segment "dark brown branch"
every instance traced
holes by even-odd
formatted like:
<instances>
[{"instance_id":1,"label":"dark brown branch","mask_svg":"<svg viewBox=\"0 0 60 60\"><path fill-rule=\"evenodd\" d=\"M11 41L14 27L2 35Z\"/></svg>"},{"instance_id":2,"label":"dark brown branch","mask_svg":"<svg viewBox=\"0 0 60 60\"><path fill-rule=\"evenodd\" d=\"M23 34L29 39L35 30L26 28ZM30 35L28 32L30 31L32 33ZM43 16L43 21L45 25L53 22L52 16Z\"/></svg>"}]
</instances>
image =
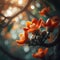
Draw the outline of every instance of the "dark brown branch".
<instances>
[{"instance_id":1,"label":"dark brown branch","mask_svg":"<svg viewBox=\"0 0 60 60\"><path fill-rule=\"evenodd\" d=\"M21 13L26 10L33 0L28 0L28 1L25 7L20 11L18 13L11 17L7 17L5 18L9 20L7 24L1 25L2 28L7 27L5 26L9 26L8 25L11 21L11 20Z\"/></svg>"},{"instance_id":2,"label":"dark brown branch","mask_svg":"<svg viewBox=\"0 0 60 60\"><path fill-rule=\"evenodd\" d=\"M23 9L13 16L10 18L13 18L20 14L21 13L26 10L33 0L28 0L28 3L26 5Z\"/></svg>"}]
</instances>

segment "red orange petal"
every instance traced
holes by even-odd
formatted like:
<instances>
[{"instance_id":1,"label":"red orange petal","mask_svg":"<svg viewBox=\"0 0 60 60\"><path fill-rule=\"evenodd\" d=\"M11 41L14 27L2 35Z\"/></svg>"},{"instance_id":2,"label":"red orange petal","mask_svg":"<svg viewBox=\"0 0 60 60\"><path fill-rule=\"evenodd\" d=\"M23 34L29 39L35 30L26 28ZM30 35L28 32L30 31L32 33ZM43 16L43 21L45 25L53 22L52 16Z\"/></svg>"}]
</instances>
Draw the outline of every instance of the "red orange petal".
<instances>
[{"instance_id":1,"label":"red orange petal","mask_svg":"<svg viewBox=\"0 0 60 60\"><path fill-rule=\"evenodd\" d=\"M41 48L39 48L38 51L39 52L43 51L43 49Z\"/></svg>"},{"instance_id":2,"label":"red orange petal","mask_svg":"<svg viewBox=\"0 0 60 60\"><path fill-rule=\"evenodd\" d=\"M28 32L26 31L24 31L24 36L26 41L28 38Z\"/></svg>"},{"instance_id":3,"label":"red orange petal","mask_svg":"<svg viewBox=\"0 0 60 60\"><path fill-rule=\"evenodd\" d=\"M42 16L44 16L46 14L42 11L41 11L38 13Z\"/></svg>"},{"instance_id":4,"label":"red orange petal","mask_svg":"<svg viewBox=\"0 0 60 60\"><path fill-rule=\"evenodd\" d=\"M51 22L52 24L51 19L48 19L46 22L46 26L51 26Z\"/></svg>"},{"instance_id":5,"label":"red orange petal","mask_svg":"<svg viewBox=\"0 0 60 60\"><path fill-rule=\"evenodd\" d=\"M34 58L43 58L44 57L44 53L42 52L38 52L40 53L36 53L32 55Z\"/></svg>"},{"instance_id":6,"label":"red orange petal","mask_svg":"<svg viewBox=\"0 0 60 60\"><path fill-rule=\"evenodd\" d=\"M46 55L48 51L48 48L45 48L44 53L44 55Z\"/></svg>"},{"instance_id":7,"label":"red orange petal","mask_svg":"<svg viewBox=\"0 0 60 60\"><path fill-rule=\"evenodd\" d=\"M50 8L48 7L43 8L39 13L42 17L43 16L46 14L44 13L48 13L50 10Z\"/></svg>"},{"instance_id":8,"label":"red orange petal","mask_svg":"<svg viewBox=\"0 0 60 60\"><path fill-rule=\"evenodd\" d=\"M42 19L40 19L37 24L37 26L36 24L37 28L40 28L42 24Z\"/></svg>"},{"instance_id":9,"label":"red orange petal","mask_svg":"<svg viewBox=\"0 0 60 60\"><path fill-rule=\"evenodd\" d=\"M32 20L32 24L33 23L37 24L38 22L39 21L35 18L33 18Z\"/></svg>"},{"instance_id":10,"label":"red orange petal","mask_svg":"<svg viewBox=\"0 0 60 60\"><path fill-rule=\"evenodd\" d=\"M27 21L26 24L27 27L30 28L30 26L32 23L33 22Z\"/></svg>"},{"instance_id":11,"label":"red orange petal","mask_svg":"<svg viewBox=\"0 0 60 60\"><path fill-rule=\"evenodd\" d=\"M17 40L15 41L19 44L24 44L25 42L25 40Z\"/></svg>"},{"instance_id":12,"label":"red orange petal","mask_svg":"<svg viewBox=\"0 0 60 60\"><path fill-rule=\"evenodd\" d=\"M22 37L24 35L21 33L20 32L19 37Z\"/></svg>"},{"instance_id":13,"label":"red orange petal","mask_svg":"<svg viewBox=\"0 0 60 60\"><path fill-rule=\"evenodd\" d=\"M33 54L32 55L34 58L38 58L38 55L37 54Z\"/></svg>"},{"instance_id":14,"label":"red orange petal","mask_svg":"<svg viewBox=\"0 0 60 60\"><path fill-rule=\"evenodd\" d=\"M35 28L29 29L28 32L35 32L37 30L36 26Z\"/></svg>"},{"instance_id":15,"label":"red orange petal","mask_svg":"<svg viewBox=\"0 0 60 60\"><path fill-rule=\"evenodd\" d=\"M24 31L28 31L30 29L28 28L23 28Z\"/></svg>"},{"instance_id":16,"label":"red orange petal","mask_svg":"<svg viewBox=\"0 0 60 60\"><path fill-rule=\"evenodd\" d=\"M48 50L48 48L45 49L39 48L37 52L31 56L35 57L33 58L42 58L47 54Z\"/></svg>"}]
</instances>

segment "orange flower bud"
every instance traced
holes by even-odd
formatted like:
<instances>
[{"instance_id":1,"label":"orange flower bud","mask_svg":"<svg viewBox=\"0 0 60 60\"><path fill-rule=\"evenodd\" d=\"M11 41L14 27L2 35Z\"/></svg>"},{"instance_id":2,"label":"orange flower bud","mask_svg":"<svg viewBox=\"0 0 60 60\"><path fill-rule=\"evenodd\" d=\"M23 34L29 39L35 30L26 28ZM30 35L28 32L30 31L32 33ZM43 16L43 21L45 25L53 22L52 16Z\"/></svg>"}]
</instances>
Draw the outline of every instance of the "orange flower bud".
<instances>
[{"instance_id":1,"label":"orange flower bud","mask_svg":"<svg viewBox=\"0 0 60 60\"><path fill-rule=\"evenodd\" d=\"M48 50L48 48L45 49L39 48L37 52L31 56L35 57L33 58L42 58L47 54Z\"/></svg>"},{"instance_id":2,"label":"orange flower bud","mask_svg":"<svg viewBox=\"0 0 60 60\"><path fill-rule=\"evenodd\" d=\"M39 13L42 17L43 16L50 11L50 8L48 7L46 7L42 9Z\"/></svg>"}]
</instances>

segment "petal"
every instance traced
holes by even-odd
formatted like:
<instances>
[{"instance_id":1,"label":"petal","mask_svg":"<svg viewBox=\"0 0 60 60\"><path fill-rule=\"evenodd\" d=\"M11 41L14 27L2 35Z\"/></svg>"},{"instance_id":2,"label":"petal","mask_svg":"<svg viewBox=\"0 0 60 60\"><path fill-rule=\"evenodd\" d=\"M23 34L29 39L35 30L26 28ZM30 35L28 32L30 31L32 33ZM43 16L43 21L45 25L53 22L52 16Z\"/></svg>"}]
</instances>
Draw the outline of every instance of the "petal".
<instances>
[{"instance_id":1,"label":"petal","mask_svg":"<svg viewBox=\"0 0 60 60\"><path fill-rule=\"evenodd\" d=\"M17 40L15 41L19 44L24 44L25 42L25 40Z\"/></svg>"},{"instance_id":2,"label":"petal","mask_svg":"<svg viewBox=\"0 0 60 60\"><path fill-rule=\"evenodd\" d=\"M30 28L30 26L32 23L33 22L27 21L26 24L27 27Z\"/></svg>"},{"instance_id":3,"label":"petal","mask_svg":"<svg viewBox=\"0 0 60 60\"><path fill-rule=\"evenodd\" d=\"M46 14L42 11L41 11L38 13L42 16L44 16Z\"/></svg>"},{"instance_id":4,"label":"petal","mask_svg":"<svg viewBox=\"0 0 60 60\"><path fill-rule=\"evenodd\" d=\"M20 32L19 37L22 37L24 35L21 33Z\"/></svg>"},{"instance_id":5,"label":"petal","mask_svg":"<svg viewBox=\"0 0 60 60\"><path fill-rule=\"evenodd\" d=\"M41 53L36 53L32 55L34 58L43 58L44 57L44 53L43 52Z\"/></svg>"},{"instance_id":6,"label":"petal","mask_svg":"<svg viewBox=\"0 0 60 60\"><path fill-rule=\"evenodd\" d=\"M40 28L42 24L42 20L41 17L37 24L37 26L36 24L37 28Z\"/></svg>"},{"instance_id":7,"label":"petal","mask_svg":"<svg viewBox=\"0 0 60 60\"><path fill-rule=\"evenodd\" d=\"M43 9L38 13L42 16L44 16L46 11L45 9L45 8Z\"/></svg>"},{"instance_id":8,"label":"petal","mask_svg":"<svg viewBox=\"0 0 60 60\"><path fill-rule=\"evenodd\" d=\"M48 48L45 48L44 53L44 55L46 55L48 51Z\"/></svg>"},{"instance_id":9,"label":"petal","mask_svg":"<svg viewBox=\"0 0 60 60\"><path fill-rule=\"evenodd\" d=\"M20 40L24 40L25 39L24 34L21 33L19 36L20 38Z\"/></svg>"},{"instance_id":10,"label":"petal","mask_svg":"<svg viewBox=\"0 0 60 60\"><path fill-rule=\"evenodd\" d=\"M31 26L30 24L30 28L32 28L32 29L36 27L36 24L34 22Z\"/></svg>"},{"instance_id":11,"label":"petal","mask_svg":"<svg viewBox=\"0 0 60 60\"><path fill-rule=\"evenodd\" d=\"M31 55L35 58L39 58L38 54L36 53Z\"/></svg>"},{"instance_id":12,"label":"petal","mask_svg":"<svg viewBox=\"0 0 60 60\"><path fill-rule=\"evenodd\" d=\"M55 28L59 26L58 25L60 24L56 23L52 26Z\"/></svg>"},{"instance_id":13,"label":"petal","mask_svg":"<svg viewBox=\"0 0 60 60\"><path fill-rule=\"evenodd\" d=\"M41 48L39 48L38 51L39 52L43 51L43 49Z\"/></svg>"},{"instance_id":14,"label":"petal","mask_svg":"<svg viewBox=\"0 0 60 60\"><path fill-rule=\"evenodd\" d=\"M36 53L32 55L34 58L42 58L47 54L48 50L48 48L45 49L45 50L41 48L40 47Z\"/></svg>"},{"instance_id":15,"label":"petal","mask_svg":"<svg viewBox=\"0 0 60 60\"><path fill-rule=\"evenodd\" d=\"M27 42L28 38L28 33L25 31L24 30L24 34L20 34L20 40L16 40L17 43L20 44L25 44Z\"/></svg>"},{"instance_id":16,"label":"petal","mask_svg":"<svg viewBox=\"0 0 60 60\"><path fill-rule=\"evenodd\" d=\"M38 22L39 21L35 18L33 18L32 20L32 24L33 23L37 24Z\"/></svg>"},{"instance_id":17,"label":"petal","mask_svg":"<svg viewBox=\"0 0 60 60\"><path fill-rule=\"evenodd\" d=\"M34 28L32 28L27 31L29 32L34 32L38 29L36 27Z\"/></svg>"},{"instance_id":18,"label":"petal","mask_svg":"<svg viewBox=\"0 0 60 60\"><path fill-rule=\"evenodd\" d=\"M39 12L42 17L43 15L44 17L45 13L48 13L50 10L50 8L48 7L43 8L40 12Z\"/></svg>"},{"instance_id":19,"label":"petal","mask_svg":"<svg viewBox=\"0 0 60 60\"><path fill-rule=\"evenodd\" d=\"M24 36L25 38L23 39L28 40L28 32L26 31L24 31Z\"/></svg>"},{"instance_id":20,"label":"petal","mask_svg":"<svg viewBox=\"0 0 60 60\"><path fill-rule=\"evenodd\" d=\"M19 47L24 45L25 44L21 44L17 43L18 48Z\"/></svg>"},{"instance_id":21,"label":"petal","mask_svg":"<svg viewBox=\"0 0 60 60\"><path fill-rule=\"evenodd\" d=\"M52 20L51 19L51 24L52 28L56 28L57 27L59 23Z\"/></svg>"},{"instance_id":22,"label":"petal","mask_svg":"<svg viewBox=\"0 0 60 60\"><path fill-rule=\"evenodd\" d=\"M46 27L46 24L44 20L42 20L41 26L44 27Z\"/></svg>"},{"instance_id":23,"label":"petal","mask_svg":"<svg viewBox=\"0 0 60 60\"><path fill-rule=\"evenodd\" d=\"M46 22L46 26L51 26L51 22L52 24L51 19L48 19Z\"/></svg>"},{"instance_id":24,"label":"petal","mask_svg":"<svg viewBox=\"0 0 60 60\"><path fill-rule=\"evenodd\" d=\"M46 26L53 28L56 28L58 26L58 22L54 22L53 20L49 19L48 21L47 19Z\"/></svg>"},{"instance_id":25,"label":"petal","mask_svg":"<svg viewBox=\"0 0 60 60\"><path fill-rule=\"evenodd\" d=\"M28 28L23 28L24 31L28 31L30 29Z\"/></svg>"}]
</instances>

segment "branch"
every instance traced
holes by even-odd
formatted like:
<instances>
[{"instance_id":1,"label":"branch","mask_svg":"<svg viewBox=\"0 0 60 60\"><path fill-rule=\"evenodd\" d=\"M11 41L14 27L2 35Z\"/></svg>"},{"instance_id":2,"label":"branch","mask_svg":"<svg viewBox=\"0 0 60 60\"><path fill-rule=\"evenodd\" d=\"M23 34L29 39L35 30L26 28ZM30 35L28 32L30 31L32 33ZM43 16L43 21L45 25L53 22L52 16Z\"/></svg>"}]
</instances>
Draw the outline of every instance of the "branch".
<instances>
[{"instance_id":1,"label":"branch","mask_svg":"<svg viewBox=\"0 0 60 60\"><path fill-rule=\"evenodd\" d=\"M8 23L6 23L0 26L3 28L7 26L8 26L8 25L11 21L11 20L21 13L26 10L33 0L28 0L28 1L25 7L20 11L18 13L11 17L7 17L5 18L9 20Z\"/></svg>"},{"instance_id":2,"label":"branch","mask_svg":"<svg viewBox=\"0 0 60 60\"><path fill-rule=\"evenodd\" d=\"M33 0L28 0L28 2L24 8L16 14L10 18L12 18L12 19L21 13L26 10Z\"/></svg>"}]
</instances>

